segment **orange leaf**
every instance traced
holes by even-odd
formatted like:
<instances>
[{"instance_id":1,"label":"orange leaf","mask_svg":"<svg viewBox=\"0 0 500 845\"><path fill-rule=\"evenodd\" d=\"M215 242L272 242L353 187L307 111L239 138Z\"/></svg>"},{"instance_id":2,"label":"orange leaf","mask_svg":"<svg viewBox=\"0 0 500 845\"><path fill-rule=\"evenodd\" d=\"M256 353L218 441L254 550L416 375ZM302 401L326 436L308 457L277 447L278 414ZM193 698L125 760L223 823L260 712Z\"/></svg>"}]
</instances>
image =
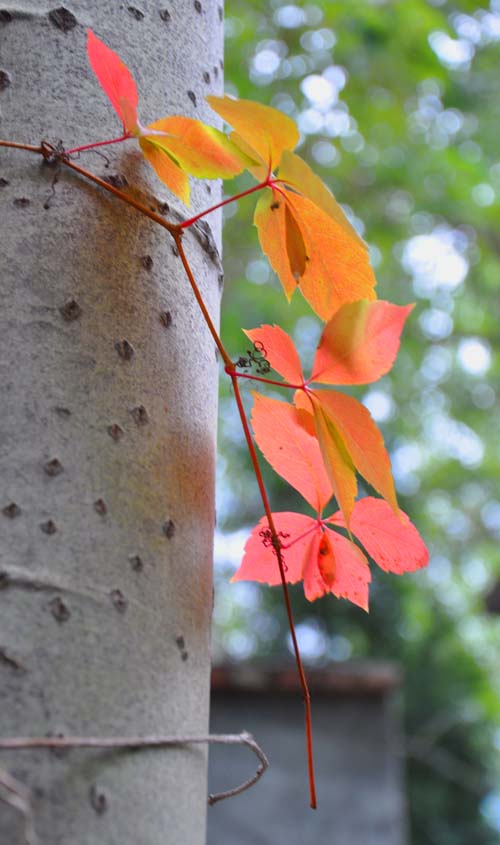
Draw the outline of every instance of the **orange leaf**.
<instances>
[{"instance_id":1,"label":"orange leaf","mask_svg":"<svg viewBox=\"0 0 500 845\"><path fill-rule=\"evenodd\" d=\"M289 335L277 325L264 324L258 328L243 331L254 344L259 344L263 355L274 370L280 374L285 381L302 384L304 380L300 359L295 346Z\"/></svg>"},{"instance_id":2,"label":"orange leaf","mask_svg":"<svg viewBox=\"0 0 500 845\"><path fill-rule=\"evenodd\" d=\"M278 192L273 192L266 189L262 193L257 202L255 210L254 223L258 230L259 239L262 250L268 257L272 267L278 276L289 301L297 287L297 281L293 274L287 248L287 234L285 213L286 201Z\"/></svg>"},{"instance_id":3,"label":"orange leaf","mask_svg":"<svg viewBox=\"0 0 500 845\"><path fill-rule=\"evenodd\" d=\"M340 598L344 598L368 611L368 588L371 578L368 562L359 548L346 538L337 533L327 529L324 533L320 530L315 533L306 557L303 575L305 596L310 602L329 592Z\"/></svg>"},{"instance_id":4,"label":"orange leaf","mask_svg":"<svg viewBox=\"0 0 500 845\"><path fill-rule=\"evenodd\" d=\"M116 53L109 48L95 35L91 29L87 29L87 53L90 64L101 86L107 95L123 124L125 131L133 133L137 125L137 111L138 95L135 82L129 70Z\"/></svg>"},{"instance_id":5,"label":"orange leaf","mask_svg":"<svg viewBox=\"0 0 500 845\"><path fill-rule=\"evenodd\" d=\"M354 464L344 442L331 417L325 410L322 403L311 390L309 394L313 400L314 417L316 432L325 467L335 496L348 525L357 492L357 485ZM297 407L306 408L308 401L301 390L295 393Z\"/></svg>"},{"instance_id":6,"label":"orange leaf","mask_svg":"<svg viewBox=\"0 0 500 845\"><path fill-rule=\"evenodd\" d=\"M355 399L340 392L322 390L309 392L314 397L315 407L318 403L326 418L337 433L353 464L370 485L386 499L396 513L398 509L389 456L385 448L382 435L372 418L368 410ZM339 499L339 504L345 515L345 509Z\"/></svg>"},{"instance_id":7,"label":"orange leaf","mask_svg":"<svg viewBox=\"0 0 500 845\"><path fill-rule=\"evenodd\" d=\"M366 497L356 502L351 518L350 526L352 531L361 542L370 556L385 571L397 574L414 571L427 566L429 559L429 553L420 535L405 513L399 509L396 515L384 500L371 497ZM339 510L327 521L340 526L345 526L345 522Z\"/></svg>"},{"instance_id":8,"label":"orange leaf","mask_svg":"<svg viewBox=\"0 0 500 845\"><path fill-rule=\"evenodd\" d=\"M294 541L290 548L284 548L282 553L286 568L285 575L287 583L295 583L302 578L305 556L311 543L311 535L317 525L316 520L308 516L289 512L273 513L273 518L278 535L285 546ZM246 544L243 559L239 568L232 578L232 581L248 580L275 585L281 584L281 580L277 558L270 541L270 534L267 518L264 516L253 530Z\"/></svg>"},{"instance_id":9,"label":"orange leaf","mask_svg":"<svg viewBox=\"0 0 500 845\"><path fill-rule=\"evenodd\" d=\"M152 165L161 181L189 207L190 202L190 191L189 180L187 174L153 138L139 137L139 144L144 155L148 162Z\"/></svg>"},{"instance_id":10,"label":"orange leaf","mask_svg":"<svg viewBox=\"0 0 500 845\"><path fill-rule=\"evenodd\" d=\"M265 166L273 171L279 164L284 149L293 149L299 141L299 132L293 120L282 112L256 102L241 99L237 100L228 96L220 97L210 95L206 99L210 106L230 125L237 131L229 137L236 143L243 139L242 150L248 154L252 150L256 156Z\"/></svg>"},{"instance_id":11,"label":"orange leaf","mask_svg":"<svg viewBox=\"0 0 500 845\"><path fill-rule=\"evenodd\" d=\"M374 289L376 282L369 260L366 248L346 232L345 228L308 198L287 190L286 196L302 234L308 259L305 266L305 270L298 283L302 294L311 306L323 320L328 320L342 304L363 299L375 299ZM281 250L286 250L286 240L281 243Z\"/></svg>"},{"instance_id":12,"label":"orange leaf","mask_svg":"<svg viewBox=\"0 0 500 845\"><path fill-rule=\"evenodd\" d=\"M363 300L343 305L334 315L325 327L316 353L311 381L334 384L363 384L375 381L390 370L398 351L400 336L405 320L414 305L400 306L381 300L374 301Z\"/></svg>"},{"instance_id":13,"label":"orange leaf","mask_svg":"<svg viewBox=\"0 0 500 845\"><path fill-rule=\"evenodd\" d=\"M187 172L198 178L231 178L242 171L249 164L249 160L222 132L195 119L179 116L173 116L158 120L147 127L145 137L159 149L163 150L174 159ZM151 129L151 136L146 133Z\"/></svg>"},{"instance_id":14,"label":"orange leaf","mask_svg":"<svg viewBox=\"0 0 500 845\"><path fill-rule=\"evenodd\" d=\"M352 226L331 192L325 184L312 170L306 162L293 152L284 150L281 160L278 175L279 179L283 180L301 194L309 199L337 222L345 231L348 236L366 250L367 246Z\"/></svg>"},{"instance_id":15,"label":"orange leaf","mask_svg":"<svg viewBox=\"0 0 500 845\"><path fill-rule=\"evenodd\" d=\"M316 511L320 512L332 496L332 485L325 470L317 438L306 430L300 421L306 412L297 410L293 405L254 393L254 404L251 421L256 441L263 454L274 470L296 489Z\"/></svg>"}]
</instances>

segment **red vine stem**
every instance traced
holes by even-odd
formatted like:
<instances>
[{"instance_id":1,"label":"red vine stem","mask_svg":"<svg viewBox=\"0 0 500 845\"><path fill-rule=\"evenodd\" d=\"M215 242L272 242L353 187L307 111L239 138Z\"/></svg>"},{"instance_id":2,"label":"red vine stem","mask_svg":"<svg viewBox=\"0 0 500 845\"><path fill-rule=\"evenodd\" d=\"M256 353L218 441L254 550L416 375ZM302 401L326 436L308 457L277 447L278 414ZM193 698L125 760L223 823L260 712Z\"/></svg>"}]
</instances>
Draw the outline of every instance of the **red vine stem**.
<instances>
[{"instance_id":1,"label":"red vine stem","mask_svg":"<svg viewBox=\"0 0 500 845\"><path fill-rule=\"evenodd\" d=\"M192 225L207 213L229 202L264 188L273 186L270 172L264 182L201 213L182 224L172 224L137 200L126 194L92 173L69 160L64 152L60 152L47 143L36 146L0 140L0 147L7 147L41 154L47 162L59 162L117 197L167 230L173 238L193 293L217 348L224 362L226 371L230 375L241 421L250 456L272 538L272 543L277 557L291 638L304 701L306 741L311 809L317 809L314 770L310 695L296 635L280 540L275 526L257 455L243 405L238 382L239 374L234 372L233 363L226 350L214 325L194 277L182 244L183 229ZM287 385L276 382L282 387Z\"/></svg>"},{"instance_id":2,"label":"red vine stem","mask_svg":"<svg viewBox=\"0 0 500 845\"><path fill-rule=\"evenodd\" d=\"M181 228L188 228L203 217L212 212L244 197L252 194L267 187L272 187L275 181L270 179L270 175L268 175L264 181L245 190L222 201L192 217L184 221L180 225Z\"/></svg>"},{"instance_id":3,"label":"red vine stem","mask_svg":"<svg viewBox=\"0 0 500 845\"><path fill-rule=\"evenodd\" d=\"M256 376L252 374L238 373L234 368L232 363L230 367L226 366L225 368L225 372L232 377L248 379L282 387L297 390L302 389L306 390L305 384L294 384L283 381L274 380Z\"/></svg>"},{"instance_id":4,"label":"red vine stem","mask_svg":"<svg viewBox=\"0 0 500 845\"><path fill-rule=\"evenodd\" d=\"M65 150L65 154L68 155L86 151L99 147L115 144L126 140L132 137L128 132L117 138L87 144L82 146L76 147L69 150Z\"/></svg>"}]
</instances>

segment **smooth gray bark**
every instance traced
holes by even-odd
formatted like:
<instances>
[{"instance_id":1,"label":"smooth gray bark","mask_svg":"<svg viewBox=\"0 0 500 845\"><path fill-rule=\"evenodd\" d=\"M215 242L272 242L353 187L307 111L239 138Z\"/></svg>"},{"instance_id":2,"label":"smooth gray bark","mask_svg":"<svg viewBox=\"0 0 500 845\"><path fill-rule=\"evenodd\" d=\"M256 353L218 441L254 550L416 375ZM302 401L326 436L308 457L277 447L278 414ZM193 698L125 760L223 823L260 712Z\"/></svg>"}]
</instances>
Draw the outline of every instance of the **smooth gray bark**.
<instances>
[{"instance_id":1,"label":"smooth gray bark","mask_svg":"<svg viewBox=\"0 0 500 845\"><path fill-rule=\"evenodd\" d=\"M56 734L94 736L208 733L209 631L212 603L212 555L217 369L214 345L199 313L167 232L63 168L47 209L54 171L33 154L0 149L1 292L0 331L0 732L2 736ZM213 121L203 95L221 91L222 11L217 1L137 2L137 8L109 0L80 0L62 11L45 2L24 0L0 12L0 137L37 144L43 139L63 139L65 148L119 135L121 125L86 62L85 30L88 25L128 63L140 91L139 115L143 123L177 112ZM125 753L24 751L0 755L0 765L29 786L34 796L36 830L41 845L197 845L205 842L206 747ZM100 175L125 174L132 191L152 207L167 200L172 214L185 212L142 159L135 142L103 149L111 164L89 152L79 162ZM190 232L184 244L212 315L218 315L220 267L217 256ZM23 843L20 815L0 803L0 843ZM221 196L218 183L198 183L193 190L193 210L208 206ZM212 214L209 221L218 244L220 218Z\"/></svg>"}]
</instances>

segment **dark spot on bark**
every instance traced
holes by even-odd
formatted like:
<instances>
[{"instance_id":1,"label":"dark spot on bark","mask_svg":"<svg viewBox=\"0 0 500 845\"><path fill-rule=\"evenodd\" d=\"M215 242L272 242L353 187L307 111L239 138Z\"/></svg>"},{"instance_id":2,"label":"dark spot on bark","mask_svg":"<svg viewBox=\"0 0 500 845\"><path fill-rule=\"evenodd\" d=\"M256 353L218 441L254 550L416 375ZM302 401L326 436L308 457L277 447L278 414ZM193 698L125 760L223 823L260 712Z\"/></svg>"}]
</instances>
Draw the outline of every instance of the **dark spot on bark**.
<instances>
[{"instance_id":1,"label":"dark spot on bark","mask_svg":"<svg viewBox=\"0 0 500 845\"><path fill-rule=\"evenodd\" d=\"M68 408L61 406L55 406L54 409L55 412L59 417L67 419L71 416L71 412Z\"/></svg>"},{"instance_id":2,"label":"dark spot on bark","mask_svg":"<svg viewBox=\"0 0 500 845\"><path fill-rule=\"evenodd\" d=\"M224 68L224 62L221 58L219 61L219 64L222 71Z\"/></svg>"},{"instance_id":3,"label":"dark spot on bark","mask_svg":"<svg viewBox=\"0 0 500 845\"><path fill-rule=\"evenodd\" d=\"M17 671L24 671L24 668L20 662L15 658L8 654L4 648L0 646L0 665L4 665L8 667Z\"/></svg>"},{"instance_id":4,"label":"dark spot on bark","mask_svg":"<svg viewBox=\"0 0 500 845\"><path fill-rule=\"evenodd\" d=\"M197 101L195 93L191 90L188 90L187 94L189 98L195 107L197 106Z\"/></svg>"},{"instance_id":5,"label":"dark spot on bark","mask_svg":"<svg viewBox=\"0 0 500 845\"><path fill-rule=\"evenodd\" d=\"M70 751L70 747L54 747L50 749L51 754L57 758L62 758L67 755L68 755ZM46 738L64 739L65 737L64 733L61 732L57 733L48 733Z\"/></svg>"},{"instance_id":6,"label":"dark spot on bark","mask_svg":"<svg viewBox=\"0 0 500 845\"><path fill-rule=\"evenodd\" d=\"M12 21L13 17L11 13L9 11L5 10L0 10L0 24L4 25Z\"/></svg>"},{"instance_id":7,"label":"dark spot on bark","mask_svg":"<svg viewBox=\"0 0 500 845\"><path fill-rule=\"evenodd\" d=\"M273 211L278 209L280 206L280 202L278 201L271 203L270 210L272 210Z\"/></svg>"},{"instance_id":8,"label":"dark spot on bark","mask_svg":"<svg viewBox=\"0 0 500 845\"><path fill-rule=\"evenodd\" d=\"M211 195L212 191L211 190L211 186L207 183L206 182L205 186L207 194Z\"/></svg>"},{"instance_id":9,"label":"dark spot on bark","mask_svg":"<svg viewBox=\"0 0 500 845\"><path fill-rule=\"evenodd\" d=\"M166 214L170 211L170 207L168 203L165 201L161 202L157 202L157 208L160 214Z\"/></svg>"},{"instance_id":10,"label":"dark spot on bark","mask_svg":"<svg viewBox=\"0 0 500 845\"><path fill-rule=\"evenodd\" d=\"M0 179L0 189L6 187L10 184L8 180L2 177Z\"/></svg>"},{"instance_id":11,"label":"dark spot on bark","mask_svg":"<svg viewBox=\"0 0 500 845\"><path fill-rule=\"evenodd\" d=\"M11 502L2 509L2 513L7 517L12 519L18 517L21 513L21 509L15 502Z\"/></svg>"},{"instance_id":12,"label":"dark spot on bark","mask_svg":"<svg viewBox=\"0 0 500 845\"><path fill-rule=\"evenodd\" d=\"M224 284L224 274L222 273L218 275L218 281L219 289L223 289L222 288Z\"/></svg>"},{"instance_id":13,"label":"dark spot on bark","mask_svg":"<svg viewBox=\"0 0 500 845\"><path fill-rule=\"evenodd\" d=\"M202 13L202 2L201 4L200 0L194 0L194 7L196 11L200 14Z\"/></svg>"},{"instance_id":14,"label":"dark spot on bark","mask_svg":"<svg viewBox=\"0 0 500 845\"><path fill-rule=\"evenodd\" d=\"M0 91L2 91L6 89L11 83L11 78L9 74L5 71L0 69Z\"/></svg>"},{"instance_id":15,"label":"dark spot on bark","mask_svg":"<svg viewBox=\"0 0 500 845\"><path fill-rule=\"evenodd\" d=\"M129 361L133 358L134 354L134 349L128 340L124 339L123 340L115 342L115 348L119 356L123 359Z\"/></svg>"},{"instance_id":16,"label":"dark spot on bark","mask_svg":"<svg viewBox=\"0 0 500 845\"><path fill-rule=\"evenodd\" d=\"M135 20L140 21L144 19L144 13L140 10L135 7L131 6L129 6L128 8L127 6L127 11L133 16Z\"/></svg>"},{"instance_id":17,"label":"dark spot on bark","mask_svg":"<svg viewBox=\"0 0 500 845\"><path fill-rule=\"evenodd\" d=\"M69 10L64 7L60 7L51 11L50 11L48 16L51 23L63 32L67 32L73 29L77 24L77 19Z\"/></svg>"},{"instance_id":18,"label":"dark spot on bark","mask_svg":"<svg viewBox=\"0 0 500 845\"><path fill-rule=\"evenodd\" d=\"M183 635L178 635L176 638L176 644L179 650L182 660L185 661L188 659L188 653L185 647L185 641Z\"/></svg>"},{"instance_id":19,"label":"dark spot on bark","mask_svg":"<svg viewBox=\"0 0 500 845\"><path fill-rule=\"evenodd\" d=\"M206 70L203 74L203 79L206 84L210 84L211 80L210 73L207 71Z\"/></svg>"},{"instance_id":20,"label":"dark spot on bark","mask_svg":"<svg viewBox=\"0 0 500 845\"><path fill-rule=\"evenodd\" d=\"M78 302L74 299L70 299L63 305L59 307L59 311L64 320L70 322L77 320L82 314L82 310Z\"/></svg>"},{"instance_id":21,"label":"dark spot on bark","mask_svg":"<svg viewBox=\"0 0 500 845\"><path fill-rule=\"evenodd\" d=\"M159 11L160 18L166 23L169 23L171 19L171 15L169 11L166 9L164 9Z\"/></svg>"},{"instance_id":22,"label":"dark spot on bark","mask_svg":"<svg viewBox=\"0 0 500 845\"><path fill-rule=\"evenodd\" d=\"M114 174L107 174L102 177L104 181L108 183L112 186L118 189L123 189L128 187L128 181L124 174L116 173Z\"/></svg>"},{"instance_id":23,"label":"dark spot on bark","mask_svg":"<svg viewBox=\"0 0 500 845\"><path fill-rule=\"evenodd\" d=\"M115 423L110 425L107 429L108 433L114 441L118 441L122 438L124 434L123 429L117 424Z\"/></svg>"},{"instance_id":24,"label":"dark spot on bark","mask_svg":"<svg viewBox=\"0 0 500 845\"><path fill-rule=\"evenodd\" d=\"M218 78L219 72L218 68L215 65L213 68L213 71L215 78Z\"/></svg>"},{"instance_id":25,"label":"dark spot on bark","mask_svg":"<svg viewBox=\"0 0 500 845\"><path fill-rule=\"evenodd\" d=\"M51 612L55 620L60 624L65 623L70 617L70 612L68 608L64 602L61 598L57 596L51 600L49 604Z\"/></svg>"},{"instance_id":26,"label":"dark spot on bark","mask_svg":"<svg viewBox=\"0 0 500 845\"><path fill-rule=\"evenodd\" d=\"M107 799L104 793L98 791L97 787L94 785L92 785L89 790L89 796L90 804L98 816L102 815L106 812L108 805Z\"/></svg>"},{"instance_id":27,"label":"dark spot on bark","mask_svg":"<svg viewBox=\"0 0 500 845\"><path fill-rule=\"evenodd\" d=\"M173 538L175 531L175 523L170 519L163 524L163 532L165 536L169 539Z\"/></svg>"},{"instance_id":28,"label":"dark spot on bark","mask_svg":"<svg viewBox=\"0 0 500 845\"><path fill-rule=\"evenodd\" d=\"M139 555L134 555L129 558L132 569L136 572L140 572L143 571L144 565L142 560Z\"/></svg>"},{"instance_id":29,"label":"dark spot on bark","mask_svg":"<svg viewBox=\"0 0 500 845\"><path fill-rule=\"evenodd\" d=\"M165 328L169 328L171 326L172 322L172 317L171 312L167 310L168 311L161 311L159 315L159 318L161 323Z\"/></svg>"},{"instance_id":30,"label":"dark spot on bark","mask_svg":"<svg viewBox=\"0 0 500 845\"><path fill-rule=\"evenodd\" d=\"M45 522L40 524L40 528L43 533L50 536L56 533L57 528L53 520L50 519Z\"/></svg>"},{"instance_id":31,"label":"dark spot on bark","mask_svg":"<svg viewBox=\"0 0 500 845\"><path fill-rule=\"evenodd\" d=\"M14 199L13 203L15 207L20 208L25 208L29 206L30 204L30 199L25 197L19 197Z\"/></svg>"},{"instance_id":32,"label":"dark spot on bark","mask_svg":"<svg viewBox=\"0 0 500 845\"><path fill-rule=\"evenodd\" d=\"M10 576L8 572L4 571L0 571L0 590L6 589L9 585L10 581Z\"/></svg>"},{"instance_id":33,"label":"dark spot on bark","mask_svg":"<svg viewBox=\"0 0 500 845\"><path fill-rule=\"evenodd\" d=\"M55 477L59 475L63 472L63 467L58 458L54 458L44 464L44 469L45 473L50 477Z\"/></svg>"},{"instance_id":34,"label":"dark spot on bark","mask_svg":"<svg viewBox=\"0 0 500 845\"><path fill-rule=\"evenodd\" d=\"M144 405L140 405L131 409L130 413L135 423L139 426L144 426L149 422L149 418L148 413Z\"/></svg>"},{"instance_id":35,"label":"dark spot on bark","mask_svg":"<svg viewBox=\"0 0 500 845\"><path fill-rule=\"evenodd\" d=\"M106 514L108 509L106 504L102 498L98 498L94 503L94 508L96 512L100 515L104 515Z\"/></svg>"},{"instance_id":36,"label":"dark spot on bark","mask_svg":"<svg viewBox=\"0 0 500 845\"><path fill-rule=\"evenodd\" d=\"M110 596L112 602L116 610L121 613L125 612L128 605L127 600L120 589L116 589L111 591Z\"/></svg>"},{"instance_id":37,"label":"dark spot on bark","mask_svg":"<svg viewBox=\"0 0 500 845\"><path fill-rule=\"evenodd\" d=\"M172 253L175 257L179 257L179 252L177 247L175 244L171 246Z\"/></svg>"},{"instance_id":38,"label":"dark spot on bark","mask_svg":"<svg viewBox=\"0 0 500 845\"><path fill-rule=\"evenodd\" d=\"M224 14L223 9L220 5L218 8L218 14L220 22L223 22Z\"/></svg>"},{"instance_id":39,"label":"dark spot on bark","mask_svg":"<svg viewBox=\"0 0 500 845\"><path fill-rule=\"evenodd\" d=\"M151 256L149 255L143 255L145 256L141 256L140 260L142 265L147 271L151 271L153 266L153 260Z\"/></svg>"}]
</instances>

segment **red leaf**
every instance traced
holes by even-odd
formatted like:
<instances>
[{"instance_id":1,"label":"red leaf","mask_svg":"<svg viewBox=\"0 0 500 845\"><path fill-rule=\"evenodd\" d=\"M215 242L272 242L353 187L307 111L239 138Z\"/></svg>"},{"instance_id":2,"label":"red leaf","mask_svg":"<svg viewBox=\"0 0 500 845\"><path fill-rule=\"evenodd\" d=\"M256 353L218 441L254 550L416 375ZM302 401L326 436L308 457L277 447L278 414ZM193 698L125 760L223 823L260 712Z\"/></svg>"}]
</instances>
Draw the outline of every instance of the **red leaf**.
<instances>
[{"instance_id":1,"label":"red leaf","mask_svg":"<svg viewBox=\"0 0 500 845\"><path fill-rule=\"evenodd\" d=\"M384 500L371 497L366 497L356 502L350 521L350 528L363 545L368 553L379 566L386 571L397 574L414 571L427 566L429 559L429 553L420 535L405 513L399 509L397 516ZM334 524L345 527L345 522L339 510L328 521Z\"/></svg>"},{"instance_id":2,"label":"red leaf","mask_svg":"<svg viewBox=\"0 0 500 845\"><path fill-rule=\"evenodd\" d=\"M244 331L253 343L261 344L262 353L273 369L281 375L285 381L301 385L304 381L300 359L294 343L288 334L277 325L265 324L257 328Z\"/></svg>"},{"instance_id":3,"label":"red leaf","mask_svg":"<svg viewBox=\"0 0 500 845\"><path fill-rule=\"evenodd\" d=\"M312 381L333 384L363 384L375 381L390 370L397 354L399 347L400 336L405 320L414 305L399 306L381 300L375 301L363 300L343 305L334 315L326 325L320 341L313 366Z\"/></svg>"},{"instance_id":4,"label":"red leaf","mask_svg":"<svg viewBox=\"0 0 500 845\"><path fill-rule=\"evenodd\" d=\"M107 95L123 124L125 131L132 133L137 125L137 111L138 95L135 82L129 70L116 53L109 48L94 34L92 30L87 29L87 53L90 64L101 86Z\"/></svg>"},{"instance_id":5,"label":"red leaf","mask_svg":"<svg viewBox=\"0 0 500 845\"><path fill-rule=\"evenodd\" d=\"M292 405L254 393L254 404L251 421L256 441L263 454L274 470L296 489L316 511L320 512L332 496L333 489L325 469L318 441L315 435L308 432L303 424L304 415L312 420L312 415L298 410Z\"/></svg>"},{"instance_id":6,"label":"red leaf","mask_svg":"<svg viewBox=\"0 0 500 845\"><path fill-rule=\"evenodd\" d=\"M242 562L231 581L249 580L274 585L281 584L281 580L277 558L270 542L270 534L267 518L263 517L253 530L246 544ZM307 533L310 529L314 530L317 523L315 519L305 515L289 512L273 513L276 530L283 544L288 545L292 540L296 541L290 547L283 550L283 558L286 568L285 575L288 583L295 583L302 578L304 559L310 545L312 533Z\"/></svg>"},{"instance_id":7,"label":"red leaf","mask_svg":"<svg viewBox=\"0 0 500 845\"><path fill-rule=\"evenodd\" d=\"M331 530L322 528L318 522L310 517L289 512L273 513L273 519L283 545L282 551L286 581L293 584L303 579L306 598L311 602L329 592L338 597L345 598L364 609L368 610L368 587L371 577L367 561L361 550L346 538ZM267 518L263 517L253 530L246 544L243 561L231 581L247 580L274 585L282 584L277 559L271 544Z\"/></svg>"}]
</instances>

